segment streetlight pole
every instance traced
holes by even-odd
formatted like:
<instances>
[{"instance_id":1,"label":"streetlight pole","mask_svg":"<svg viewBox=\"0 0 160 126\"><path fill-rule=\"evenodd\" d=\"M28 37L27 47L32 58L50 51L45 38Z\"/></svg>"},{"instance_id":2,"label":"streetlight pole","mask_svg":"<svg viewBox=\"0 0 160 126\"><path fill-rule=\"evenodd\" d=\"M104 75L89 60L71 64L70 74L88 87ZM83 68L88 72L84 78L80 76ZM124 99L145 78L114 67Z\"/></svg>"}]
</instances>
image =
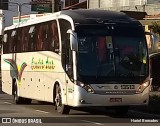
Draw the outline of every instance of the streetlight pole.
<instances>
[{"instance_id":1,"label":"streetlight pole","mask_svg":"<svg viewBox=\"0 0 160 126\"><path fill-rule=\"evenodd\" d=\"M90 0L87 0L87 9L89 9Z\"/></svg>"},{"instance_id":2,"label":"streetlight pole","mask_svg":"<svg viewBox=\"0 0 160 126\"><path fill-rule=\"evenodd\" d=\"M22 22L21 21L21 5L19 4L17 4L18 17L18 23Z\"/></svg>"},{"instance_id":3,"label":"streetlight pole","mask_svg":"<svg viewBox=\"0 0 160 126\"><path fill-rule=\"evenodd\" d=\"M146 0L143 0L143 6L142 4L143 8L143 12L147 11L146 10Z\"/></svg>"},{"instance_id":4,"label":"streetlight pole","mask_svg":"<svg viewBox=\"0 0 160 126\"><path fill-rule=\"evenodd\" d=\"M55 9L55 0L52 0L52 13L54 13Z\"/></svg>"}]
</instances>

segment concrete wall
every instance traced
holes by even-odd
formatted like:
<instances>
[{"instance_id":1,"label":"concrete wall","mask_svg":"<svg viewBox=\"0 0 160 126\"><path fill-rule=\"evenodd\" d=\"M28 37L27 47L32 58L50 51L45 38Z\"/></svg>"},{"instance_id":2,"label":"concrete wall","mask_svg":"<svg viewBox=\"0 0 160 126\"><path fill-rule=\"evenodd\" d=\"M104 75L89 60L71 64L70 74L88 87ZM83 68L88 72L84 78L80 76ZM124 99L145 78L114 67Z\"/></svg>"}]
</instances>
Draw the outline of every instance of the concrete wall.
<instances>
[{"instance_id":1,"label":"concrete wall","mask_svg":"<svg viewBox=\"0 0 160 126\"><path fill-rule=\"evenodd\" d=\"M143 11L145 10L149 15L153 15L158 14L160 13L160 2L159 4L157 0L155 3L156 4L147 4L147 1L145 0L89 0L89 8L92 9L98 8L108 10L118 11L122 10L133 11ZM152 3L154 3L154 0L153 1Z\"/></svg>"},{"instance_id":2,"label":"concrete wall","mask_svg":"<svg viewBox=\"0 0 160 126\"><path fill-rule=\"evenodd\" d=\"M12 17L17 16L18 16L18 12L17 8L18 8L16 4L13 4L9 3L9 8L10 9L6 10L3 11L5 23L4 22L4 26L7 26L12 25L13 21L12 23ZM31 6L27 4L22 6L22 11L21 12L22 14L20 15L30 14L31 12ZM32 0L10 0L10 2L13 2L21 4L23 3L27 3L31 1ZM33 12L31 13L35 13L37 12Z\"/></svg>"}]
</instances>

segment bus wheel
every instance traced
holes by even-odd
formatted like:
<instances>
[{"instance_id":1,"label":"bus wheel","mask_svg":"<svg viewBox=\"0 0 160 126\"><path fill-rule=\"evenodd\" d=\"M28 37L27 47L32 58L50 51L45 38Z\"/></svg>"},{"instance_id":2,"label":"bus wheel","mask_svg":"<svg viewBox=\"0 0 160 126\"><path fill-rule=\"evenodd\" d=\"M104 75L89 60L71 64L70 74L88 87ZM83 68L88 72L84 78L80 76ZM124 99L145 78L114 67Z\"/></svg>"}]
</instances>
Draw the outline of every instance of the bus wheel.
<instances>
[{"instance_id":1,"label":"bus wheel","mask_svg":"<svg viewBox=\"0 0 160 126\"><path fill-rule=\"evenodd\" d=\"M128 113L129 107L127 106L119 106L115 107L116 114L119 115L126 115Z\"/></svg>"},{"instance_id":2,"label":"bus wheel","mask_svg":"<svg viewBox=\"0 0 160 126\"><path fill-rule=\"evenodd\" d=\"M27 98L23 98L24 100L24 102L22 103L27 104L31 104L32 100L32 99Z\"/></svg>"},{"instance_id":3,"label":"bus wheel","mask_svg":"<svg viewBox=\"0 0 160 126\"><path fill-rule=\"evenodd\" d=\"M62 95L60 86L57 84L56 87L56 91L55 104L55 108L59 113L64 114L69 114L70 109L71 108L67 105L62 104Z\"/></svg>"},{"instance_id":4,"label":"bus wheel","mask_svg":"<svg viewBox=\"0 0 160 126\"><path fill-rule=\"evenodd\" d=\"M18 94L17 82L15 82L14 85L14 95L13 93L14 97L14 102L17 104L22 104L23 102L23 98L19 97Z\"/></svg>"}]
</instances>

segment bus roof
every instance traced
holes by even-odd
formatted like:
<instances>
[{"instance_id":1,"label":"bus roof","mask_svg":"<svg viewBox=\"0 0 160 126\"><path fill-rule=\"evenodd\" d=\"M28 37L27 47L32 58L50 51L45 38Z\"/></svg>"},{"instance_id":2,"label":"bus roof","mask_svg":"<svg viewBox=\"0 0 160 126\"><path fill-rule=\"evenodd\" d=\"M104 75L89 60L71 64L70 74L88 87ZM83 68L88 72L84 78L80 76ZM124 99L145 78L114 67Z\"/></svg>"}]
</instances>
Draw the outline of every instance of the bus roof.
<instances>
[{"instance_id":1,"label":"bus roof","mask_svg":"<svg viewBox=\"0 0 160 126\"><path fill-rule=\"evenodd\" d=\"M27 26L36 24L49 21L57 18L58 15L60 15L60 12L56 12L56 13L51 14L39 17L29 20L26 22L22 22L15 24L14 24L10 26L5 28L4 30L6 30L15 29L15 28Z\"/></svg>"},{"instance_id":2,"label":"bus roof","mask_svg":"<svg viewBox=\"0 0 160 126\"><path fill-rule=\"evenodd\" d=\"M74 23L88 24L104 22L102 23L112 23L116 22L123 23L125 22L130 23L135 23L140 25L140 22L136 20L131 18L124 13L122 12L118 12L105 10L95 9L77 9L75 10L65 10L48 15L40 17L35 18L37 19L30 20L24 23L22 23L15 25L10 26L5 28L5 30L14 29L18 27L22 27L31 25L48 21L55 19L58 19L58 16L62 15L66 15L72 18Z\"/></svg>"},{"instance_id":3,"label":"bus roof","mask_svg":"<svg viewBox=\"0 0 160 126\"><path fill-rule=\"evenodd\" d=\"M102 21L107 23L108 22L123 22L121 23L125 22L132 23L136 22L137 23L138 21L132 18L131 18L124 13L122 12L111 11L107 10L93 9L78 9L76 10L66 10L61 12L61 14L64 14L69 16L73 19L74 23L87 23L89 21L90 23L94 23L96 19L97 20Z\"/></svg>"}]
</instances>

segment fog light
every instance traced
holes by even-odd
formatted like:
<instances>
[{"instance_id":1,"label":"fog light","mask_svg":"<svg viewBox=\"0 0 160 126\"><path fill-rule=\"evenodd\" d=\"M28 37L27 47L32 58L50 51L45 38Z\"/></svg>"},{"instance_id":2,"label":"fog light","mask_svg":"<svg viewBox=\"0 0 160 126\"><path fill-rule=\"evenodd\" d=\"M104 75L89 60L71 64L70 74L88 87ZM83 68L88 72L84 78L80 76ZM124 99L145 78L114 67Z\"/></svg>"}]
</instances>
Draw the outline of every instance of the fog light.
<instances>
[{"instance_id":1,"label":"fog light","mask_svg":"<svg viewBox=\"0 0 160 126\"><path fill-rule=\"evenodd\" d=\"M85 102L86 101L81 99L80 102L80 103L84 104Z\"/></svg>"}]
</instances>

